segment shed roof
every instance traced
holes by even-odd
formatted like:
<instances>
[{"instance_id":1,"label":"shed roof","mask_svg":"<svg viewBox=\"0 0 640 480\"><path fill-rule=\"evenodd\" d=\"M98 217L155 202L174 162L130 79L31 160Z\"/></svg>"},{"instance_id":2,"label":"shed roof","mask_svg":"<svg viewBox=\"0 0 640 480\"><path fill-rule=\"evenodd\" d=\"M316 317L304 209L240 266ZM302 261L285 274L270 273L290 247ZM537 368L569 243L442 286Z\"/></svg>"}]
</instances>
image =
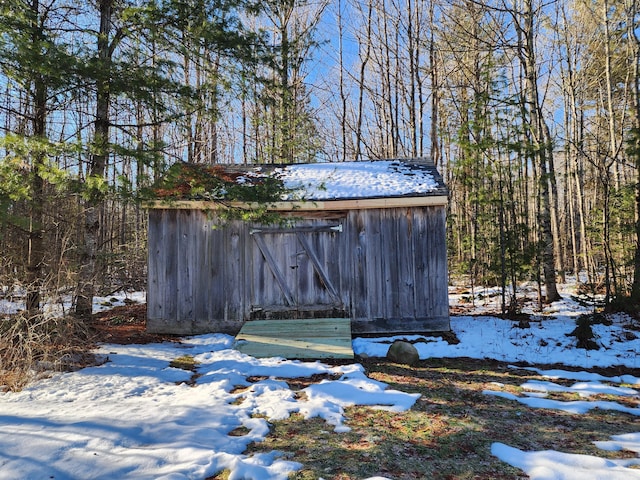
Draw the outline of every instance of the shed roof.
<instances>
[{"instance_id":1,"label":"shed roof","mask_svg":"<svg viewBox=\"0 0 640 480\"><path fill-rule=\"evenodd\" d=\"M432 162L422 161L390 160L372 160L368 161L329 163L295 164L273 168L270 173L283 180L285 186L295 191L284 200L336 200L426 196L448 195L442 179Z\"/></svg>"},{"instance_id":2,"label":"shed roof","mask_svg":"<svg viewBox=\"0 0 640 480\"><path fill-rule=\"evenodd\" d=\"M253 198L241 199L230 192L237 187L253 190L251 187L260 185L267 181L277 181L285 188L278 198L260 198L261 202L270 204L270 209L277 210L295 209L314 210L333 208L380 208L415 205L446 205L448 192L441 175L429 159L391 159L329 163L317 163L278 165L231 165L201 166L189 165L190 169L209 172L224 184L216 183L214 188L208 184L198 189L181 189L168 196L172 200L170 208L207 208L207 203L216 201L251 203ZM148 206L154 208L168 208L166 202L154 202ZM179 176L185 173L181 170Z\"/></svg>"}]
</instances>

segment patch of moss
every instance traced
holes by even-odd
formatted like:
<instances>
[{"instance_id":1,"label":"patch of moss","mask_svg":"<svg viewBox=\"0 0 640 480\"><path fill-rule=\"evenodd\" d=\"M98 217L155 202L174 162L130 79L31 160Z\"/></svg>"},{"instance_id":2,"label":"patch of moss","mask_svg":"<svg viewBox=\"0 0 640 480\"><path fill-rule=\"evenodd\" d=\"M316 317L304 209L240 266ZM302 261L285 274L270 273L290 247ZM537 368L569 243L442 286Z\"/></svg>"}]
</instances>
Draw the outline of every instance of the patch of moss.
<instances>
[{"instance_id":1,"label":"patch of moss","mask_svg":"<svg viewBox=\"0 0 640 480\"><path fill-rule=\"evenodd\" d=\"M190 200L213 200L233 202L245 202L268 203L280 201L284 194L291 193L291 189L286 188L283 181L276 176L244 171L221 165L204 165L181 162L171 166L163 178L147 192L148 196L155 199Z\"/></svg>"},{"instance_id":2,"label":"patch of moss","mask_svg":"<svg viewBox=\"0 0 640 480\"><path fill-rule=\"evenodd\" d=\"M194 371L197 369L198 363L193 356L189 355L184 355L172 360L169 365L170 367L190 371Z\"/></svg>"},{"instance_id":3,"label":"patch of moss","mask_svg":"<svg viewBox=\"0 0 640 480\"><path fill-rule=\"evenodd\" d=\"M265 174L255 171L242 170L233 166L192 164L181 162L173 165L162 178L151 188L142 193L142 200L160 200L169 203L180 200L198 200L216 202L219 208L215 209L216 219L222 224L231 220L238 220L268 225L289 223L294 220L278 212L270 211L269 206L292 194L295 190L286 187L279 176Z\"/></svg>"}]
</instances>

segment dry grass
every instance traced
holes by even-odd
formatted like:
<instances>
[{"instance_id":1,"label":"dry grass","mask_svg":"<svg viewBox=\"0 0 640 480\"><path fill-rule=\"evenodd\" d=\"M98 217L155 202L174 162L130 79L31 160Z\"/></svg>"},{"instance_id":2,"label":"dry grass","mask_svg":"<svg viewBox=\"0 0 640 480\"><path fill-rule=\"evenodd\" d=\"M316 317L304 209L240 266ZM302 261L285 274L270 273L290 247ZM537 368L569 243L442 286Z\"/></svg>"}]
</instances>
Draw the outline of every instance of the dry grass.
<instances>
[{"instance_id":1,"label":"dry grass","mask_svg":"<svg viewBox=\"0 0 640 480\"><path fill-rule=\"evenodd\" d=\"M0 390L18 390L35 379L47 374L47 372L77 369L95 361L89 350L92 344L90 330L84 322L73 317L49 318L41 315L30 318L21 313L0 318Z\"/></svg>"},{"instance_id":2,"label":"dry grass","mask_svg":"<svg viewBox=\"0 0 640 480\"><path fill-rule=\"evenodd\" d=\"M198 363L193 356L189 355L184 355L172 360L169 365L171 367L189 371L195 372L198 366Z\"/></svg>"},{"instance_id":3,"label":"dry grass","mask_svg":"<svg viewBox=\"0 0 640 480\"><path fill-rule=\"evenodd\" d=\"M97 314L92 319L80 319L70 315L60 318L47 317L42 315L27 319L23 313L0 316L0 390L18 390L37 378L48 375L52 371L74 370L95 363L96 359L91 351L97 342L122 344L178 341L176 336L150 334L146 332L146 304L132 304L124 306L115 307ZM177 368L194 369L187 360Z\"/></svg>"},{"instance_id":4,"label":"dry grass","mask_svg":"<svg viewBox=\"0 0 640 480\"><path fill-rule=\"evenodd\" d=\"M283 451L289 459L303 463L303 469L290 477L299 480L357 480L378 475L400 480L407 479L510 479L527 478L522 472L500 461L489 453L492 442L501 442L525 450L557 450L570 453L592 454L609 458L633 455L628 452L606 452L595 448L593 441L606 440L612 435L640 431L640 419L631 415L597 410L581 415L548 410L532 409L518 403L482 394L484 389L498 389L494 382L505 384L504 389L516 394L521 393L520 385L529 379L543 379L530 371L509 368L500 362L465 359L431 359L413 367L391 364L383 360L363 360L369 377L387 383L391 388L423 395L410 411L399 413L379 411L366 407L354 407L347 410L347 425L353 430L344 434L334 433L329 425L319 419L304 420L298 415L284 421L273 422L271 433L265 441L250 446L249 453L276 450ZM558 399L576 400L572 394L559 394ZM616 396L615 401L637 403ZM224 479L227 472L213 478ZM598 401L606 397L591 397Z\"/></svg>"}]
</instances>

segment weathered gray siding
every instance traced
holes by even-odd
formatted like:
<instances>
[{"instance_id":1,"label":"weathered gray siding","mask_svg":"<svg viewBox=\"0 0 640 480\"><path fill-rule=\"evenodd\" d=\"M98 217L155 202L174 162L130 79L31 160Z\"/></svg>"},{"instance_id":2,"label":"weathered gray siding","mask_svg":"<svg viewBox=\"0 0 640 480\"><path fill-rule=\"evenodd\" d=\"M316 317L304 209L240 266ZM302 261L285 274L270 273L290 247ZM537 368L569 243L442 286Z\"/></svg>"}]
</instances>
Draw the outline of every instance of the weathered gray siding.
<instances>
[{"instance_id":1,"label":"weathered gray siding","mask_svg":"<svg viewBox=\"0 0 640 480\"><path fill-rule=\"evenodd\" d=\"M448 279L445 237L445 216L443 207L423 207L373 210L355 210L350 213L351 224L356 226L357 239L354 244L353 269L356 273L351 280L353 284L351 290L356 293L351 312L353 332L402 332L441 331L449 329L448 299Z\"/></svg>"},{"instance_id":2,"label":"weathered gray siding","mask_svg":"<svg viewBox=\"0 0 640 480\"><path fill-rule=\"evenodd\" d=\"M152 209L149 213L148 327L149 331L182 334L213 332L237 332L244 321L254 318L308 318L343 315L351 318L353 331L357 333L378 333L440 331L449 329L447 284L448 280L445 235L445 209L441 206L426 206L325 212L297 221L293 228L258 227L237 221L217 228L210 214L196 210Z\"/></svg>"}]
</instances>

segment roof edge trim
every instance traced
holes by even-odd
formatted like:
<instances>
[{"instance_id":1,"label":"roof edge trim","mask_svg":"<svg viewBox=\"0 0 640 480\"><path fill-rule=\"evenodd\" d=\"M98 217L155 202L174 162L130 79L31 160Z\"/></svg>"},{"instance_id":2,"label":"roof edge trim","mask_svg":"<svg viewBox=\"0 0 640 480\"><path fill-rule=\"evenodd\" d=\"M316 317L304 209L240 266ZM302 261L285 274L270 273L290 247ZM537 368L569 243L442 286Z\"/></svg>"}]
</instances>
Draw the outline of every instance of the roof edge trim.
<instances>
[{"instance_id":1,"label":"roof edge trim","mask_svg":"<svg viewBox=\"0 0 640 480\"><path fill-rule=\"evenodd\" d=\"M248 209L266 208L270 211L307 211L373 209L430 206L447 206L448 198L445 194L436 196L421 196L357 199L317 200L299 201L287 201L264 204L241 202L233 202L190 200L158 200L146 202L142 205L148 209L185 210L213 210L230 207Z\"/></svg>"}]
</instances>

